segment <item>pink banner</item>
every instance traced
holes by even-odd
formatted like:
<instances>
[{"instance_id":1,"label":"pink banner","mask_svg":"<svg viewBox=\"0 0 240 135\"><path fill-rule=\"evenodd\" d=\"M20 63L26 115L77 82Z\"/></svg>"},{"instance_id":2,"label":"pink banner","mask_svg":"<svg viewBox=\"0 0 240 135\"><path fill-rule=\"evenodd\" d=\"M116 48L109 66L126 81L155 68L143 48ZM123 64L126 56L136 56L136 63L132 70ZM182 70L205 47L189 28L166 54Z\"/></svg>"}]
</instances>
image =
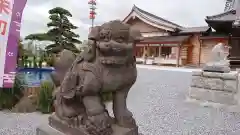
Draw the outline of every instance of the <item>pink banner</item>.
<instances>
[{"instance_id":1,"label":"pink banner","mask_svg":"<svg viewBox=\"0 0 240 135\"><path fill-rule=\"evenodd\" d=\"M18 44L18 43L20 36L20 31L22 16L23 11L26 4L27 0L0 0L0 10L1 14L5 14L3 12L6 14L8 13L10 19L7 21L9 26L8 27L8 36L5 41L1 41L3 42L7 42L5 49L5 58L4 69L3 82L2 86L6 88L10 88L13 87L15 75L17 64ZM8 11L8 12L4 12L6 11ZM10 6L5 6L8 5Z\"/></svg>"}]
</instances>

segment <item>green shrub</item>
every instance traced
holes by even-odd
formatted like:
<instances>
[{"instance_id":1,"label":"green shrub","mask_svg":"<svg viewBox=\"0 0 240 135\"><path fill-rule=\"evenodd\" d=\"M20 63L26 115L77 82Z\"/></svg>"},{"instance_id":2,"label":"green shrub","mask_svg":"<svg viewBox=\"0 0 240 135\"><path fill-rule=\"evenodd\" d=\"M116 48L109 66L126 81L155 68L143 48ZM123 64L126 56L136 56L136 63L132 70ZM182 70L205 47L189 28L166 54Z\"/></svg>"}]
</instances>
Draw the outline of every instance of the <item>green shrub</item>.
<instances>
[{"instance_id":1,"label":"green shrub","mask_svg":"<svg viewBox=\"0 0 240 135\"><path fill-rule=\"evenodd\" d=\"M50 81L45 81L43 82L42 83L40 89L40 91L38 99L38 110L43 113L51 113L52 111L53 100L52 93L54 89L54 86L52 82Z\"/></svg>"},{"instance_id":2,"label":"green shrub","mask_svg":"<svg viewBox=\"0 0 240 135\"><path fill-rule=\"evenodd\" d=\"M14 85L13 88L0 88L0 109L12 109L19 101L23 96L23 92L24 88L23 86L24 82L20 76L21 75L17 75L15 79Z\"/></svg>"}]
</instances>

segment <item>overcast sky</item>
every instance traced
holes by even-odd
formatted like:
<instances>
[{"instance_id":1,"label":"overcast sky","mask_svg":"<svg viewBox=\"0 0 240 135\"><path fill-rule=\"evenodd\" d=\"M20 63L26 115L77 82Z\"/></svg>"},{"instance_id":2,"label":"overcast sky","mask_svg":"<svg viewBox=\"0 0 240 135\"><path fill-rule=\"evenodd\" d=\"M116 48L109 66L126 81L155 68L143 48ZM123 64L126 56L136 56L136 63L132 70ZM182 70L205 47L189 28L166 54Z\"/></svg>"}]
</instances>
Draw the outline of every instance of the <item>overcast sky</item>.
<instances>
[{"instance_id":1,"label":"overcast sky","mask_svg":"<svg viewBox=\"0 0 240 135\"><path fill-rule=\"evenodd\" d=\"M156 15L183 26L189 27L198 26L202 26L207 25L204 20L206 16L217 14L223 12L225 3L225 0L97 0L97 10L96 23L99 24L103 23L103 22L115 19L122 19L127 16L131 9L134 4L140 8ZM54 7L59 6L64 8L70 11L74 15L71 19L72 23L79 27L76 32L80 35L80 39L82 40L87 38L87 35L91 22L89 19L89 9L88 0L28 0L27 4L25 8L23 16L23 20L21 34L23 37L29 34L39 32L46 32L47 29L46 24L49 21L48 16L48 10Z\"/></svg>"}]
</instances>

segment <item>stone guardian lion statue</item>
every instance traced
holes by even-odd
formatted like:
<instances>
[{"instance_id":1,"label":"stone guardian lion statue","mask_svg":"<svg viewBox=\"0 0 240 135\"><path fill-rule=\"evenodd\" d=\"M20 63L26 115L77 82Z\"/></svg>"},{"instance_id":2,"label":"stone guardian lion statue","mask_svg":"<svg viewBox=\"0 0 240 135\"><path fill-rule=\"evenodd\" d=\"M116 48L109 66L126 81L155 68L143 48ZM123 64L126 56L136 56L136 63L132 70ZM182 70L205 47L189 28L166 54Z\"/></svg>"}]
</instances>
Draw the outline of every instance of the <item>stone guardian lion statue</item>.
<instances>
[{"instance_id":1,"label":"stone guardian lion statue","mask_svg":"<svg viewBox=\"0 0 240 135\"><path fill-rule=\"evenodd\" d=\"M59 55L60 59L56 62L58 66L52 76L57 87L54 94L55 98L54 104L55 112L49 119L51 126L57 129L72 135L81 135L80 132L81 132L87 135L112 135L120 129L115 127L127 129L135 129L129 134L134 135L138 135L137 127L132 114L127 108L126 101L129 90L135 82L137 77L136 62L133 51L134 49L134 44L142 39L140 32L135 30L132 30L129 25L121 23L123 22L116 20L105 23L101 26L97 26L92 29L89 35L89 47L75 59L73 55L65 50L65 54ZM102 101L100 94L102 92L113 92L113 111L115 118L110 117ZM62 64L64 68L60 68Z\"/></svg>"}]
</instances>

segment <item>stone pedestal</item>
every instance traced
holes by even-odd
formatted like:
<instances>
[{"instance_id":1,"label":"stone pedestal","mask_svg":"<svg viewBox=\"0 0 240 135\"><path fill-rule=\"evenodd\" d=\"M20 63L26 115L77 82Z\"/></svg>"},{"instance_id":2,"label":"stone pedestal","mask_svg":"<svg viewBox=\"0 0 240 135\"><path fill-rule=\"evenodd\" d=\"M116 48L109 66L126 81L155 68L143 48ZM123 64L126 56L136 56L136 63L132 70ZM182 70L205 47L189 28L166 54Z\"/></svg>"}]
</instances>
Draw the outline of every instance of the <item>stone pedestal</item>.
<instances>
[{"instance_id":1,"label":"stone pedestal","mask_svg":"<svg viewBox=\"0 0 240 135\"><path fill-rule=\"evenodd\" d=\"M84 130L85 129L71 127L65 124L58 120L58 118L53 116L50 116L49 119L49 125L42 125L38 127L36 131L37 133L37 135L92 135L88 133ZM132 128L124 128L119 126L115 124L112 125L113 134L111 135L143 135L138 133L138 127Z\"/></svg>"},{"instance_id":2,"label":"stone pedestal","mask_svg":"<svg viewBox=\"0 0 240 135\"><path fill-rule=\"evenodd\" d=\"M72 134L66 133L64 133L57 130L48 125L43 125L39 126L36 130L36 135L70 135ZM136 135L134 131L132 130L134 129L128 129L120 127L116 125L113 125L112 128L114 132L112 135ZM77 135L90 135L88 134L79 132ZM136 134L139 135L143 135L141 134Z\"/></svg>"},{"instance_id":3,"label":"stone pedestal","mask_svg":"<svg viewBox=\"0 0 240 135\"><path fill-rule=\"evenodd\" d=\"M189 97L190 99L194 99L199 101L203 101L217 103L227 105L239 105L240 103L240 95L239 74L240 73L231 71L232 72L227 73L209 72L200 71L196 72L193 72L191 85L189 93Z\"/></svg>"}]
</instances>

